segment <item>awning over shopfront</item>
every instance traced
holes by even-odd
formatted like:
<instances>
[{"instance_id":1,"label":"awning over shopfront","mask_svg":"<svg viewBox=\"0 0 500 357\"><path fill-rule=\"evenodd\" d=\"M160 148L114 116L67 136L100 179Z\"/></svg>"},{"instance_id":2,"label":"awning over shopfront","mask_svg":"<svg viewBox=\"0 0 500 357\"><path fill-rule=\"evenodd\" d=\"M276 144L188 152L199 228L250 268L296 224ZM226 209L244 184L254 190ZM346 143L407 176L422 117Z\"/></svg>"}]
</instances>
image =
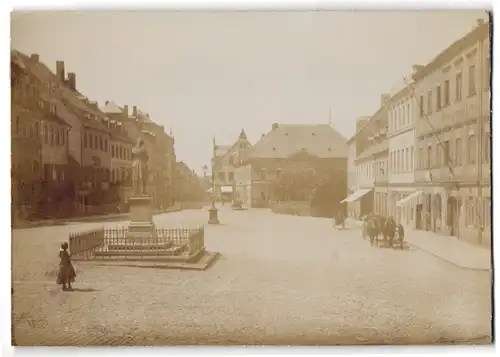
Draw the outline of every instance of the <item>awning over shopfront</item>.
<instances>
[{"instance_id":1,"label":"awning over shopfront","mask_svg":"<svg viewBox=\"0 0 500 357\"><path fill-rule=\"evenodd\" d=\"M422 195L424 193L421 191L417 191L396 202L396 206L401 207L412 202L415 199Z\"/></svg>"},{"instance_id":2,"label":"awning over shopfront","mask_svg":"<svg viewBox=\"0 0 500 357\"><path fill-rule=\"evenodd\" d=\"M359 189L350 195L340 202L341 203L347 202L351 202L355 201L359 199L365 195L372 191L372 189Z\"/></svg>"},{"instance_id":3,"label":"awning over shopfront","mask_svg":"<svg viewBox=\"0 0 500 357\"><path fill-rule=\"evenodd\" d=\"M233 187L231 186L221 186L221 193L232 193L233 191Z\"/></svg>"}]
</instances>

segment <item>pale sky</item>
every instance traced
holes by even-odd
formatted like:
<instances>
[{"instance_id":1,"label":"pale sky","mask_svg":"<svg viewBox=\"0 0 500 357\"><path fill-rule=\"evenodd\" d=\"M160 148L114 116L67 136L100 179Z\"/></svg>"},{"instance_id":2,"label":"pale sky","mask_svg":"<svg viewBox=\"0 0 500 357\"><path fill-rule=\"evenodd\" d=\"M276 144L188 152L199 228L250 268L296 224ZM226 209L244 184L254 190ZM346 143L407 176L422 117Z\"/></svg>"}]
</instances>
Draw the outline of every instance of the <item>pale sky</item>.
<instances>
[{"instance_id":1,"label":"pale sky","mask_svg":"<svg viewBox=\"0 0 500 357\"><path fill-rule=\"evenodd\" d=\"M332 114L332 126L348 138L354 133L356 118L373 114L378 109L381 94L390 90L411 72L412 64L426 64L442 50L474 27L477 17L488 19L485 11L452 11L290 12L76 12L12 14L12 47L27 54L36 53L54 71L56 60L65 60L66 72L76 72L77 88L85 95L103 105L105 100L112 100L121 105L137 105L168 131L171 127L176 140L175 147L178 161L184 161L200 174L202 165L210 162L213 135L218 144L233 144L243 127L253 145L274 123L328 123L329 107Z\"/></svg>"}]
</instances>

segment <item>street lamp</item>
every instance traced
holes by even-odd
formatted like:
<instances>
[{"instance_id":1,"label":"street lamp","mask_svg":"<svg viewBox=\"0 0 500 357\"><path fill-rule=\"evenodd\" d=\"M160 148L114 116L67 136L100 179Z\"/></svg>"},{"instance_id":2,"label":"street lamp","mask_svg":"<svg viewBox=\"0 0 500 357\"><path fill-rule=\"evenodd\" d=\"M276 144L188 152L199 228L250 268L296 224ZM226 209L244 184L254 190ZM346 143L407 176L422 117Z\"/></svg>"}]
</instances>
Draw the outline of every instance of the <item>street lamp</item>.
<instances>
[{"instance_id":1,"label":"street lamp","mask_svg":"<svg viewBox=\"0 0 500 357\"><path fill-rule=\"evenodd\" d=\"M213 167L212 165L211 179L212 193L211 206L209 209L209 219L208 224L218 224L220 223L218 219L218 210L215 206L215 181L213 171ZM208 173L208 168L206 164L203 167L204 174L206 179Z\"/></svg>"}]
</instances>

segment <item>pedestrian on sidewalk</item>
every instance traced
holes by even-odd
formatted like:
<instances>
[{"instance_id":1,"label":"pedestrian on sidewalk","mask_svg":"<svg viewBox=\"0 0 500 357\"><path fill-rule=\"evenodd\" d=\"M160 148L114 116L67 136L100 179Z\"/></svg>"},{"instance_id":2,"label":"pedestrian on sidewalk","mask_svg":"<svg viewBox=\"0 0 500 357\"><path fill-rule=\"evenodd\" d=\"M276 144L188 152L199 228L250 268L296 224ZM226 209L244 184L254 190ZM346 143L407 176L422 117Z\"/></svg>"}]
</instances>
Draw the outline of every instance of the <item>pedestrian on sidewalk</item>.
<instances>
[{"instance_id":1,"label":"pedestrian on sidewalk","mask_svg":"<svg viewBox=\"0 0 500 357\"><path fill-rule=\"evenodd\" d=\"M75 282L76 273L72 264L70 256L68 252L68 243L64 242L61 246L59 253L60 260L59 269L56 282L58 285L62 285L62 290L72 290L71 283Z\"/></svg>"}]
</instances>

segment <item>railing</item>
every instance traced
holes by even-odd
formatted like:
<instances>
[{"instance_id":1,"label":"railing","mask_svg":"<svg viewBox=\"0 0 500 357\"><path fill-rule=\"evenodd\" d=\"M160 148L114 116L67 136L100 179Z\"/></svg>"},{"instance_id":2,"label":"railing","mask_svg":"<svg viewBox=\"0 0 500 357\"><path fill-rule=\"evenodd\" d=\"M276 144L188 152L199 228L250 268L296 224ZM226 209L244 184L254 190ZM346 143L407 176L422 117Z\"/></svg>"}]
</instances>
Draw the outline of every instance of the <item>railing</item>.
<instances>
[{"instance_id":1,"label":"railing","mask_svg":"<svg viewBox=\"0 0 500 357\"><path fill-rule=\"evenodd\" d=\"M102 228L97 230L91 231L74 233L70 233L69 242L69 250L72 256L82 257L86 257L94 255L95 251L100 248L104 246L105 240L105 232Z\"/></svg>"},{"instance_id":2,"label":"railing","mask_svg":"<svg viewBox=\"0 0 500 357\"><path fill-rule=\"evenodd\" d=\"M70 234L70 251L73 257L89 258L101 253L113 253L123 255L129 254L138 255L152 255L150 254L179 255L184 254L190 256L195 255L204 250L204 227L199 227L195 228L156 228L156 236L138 236L128 237L128 228L107 228L89 232Z\"/></svg>"}]
</instances>

